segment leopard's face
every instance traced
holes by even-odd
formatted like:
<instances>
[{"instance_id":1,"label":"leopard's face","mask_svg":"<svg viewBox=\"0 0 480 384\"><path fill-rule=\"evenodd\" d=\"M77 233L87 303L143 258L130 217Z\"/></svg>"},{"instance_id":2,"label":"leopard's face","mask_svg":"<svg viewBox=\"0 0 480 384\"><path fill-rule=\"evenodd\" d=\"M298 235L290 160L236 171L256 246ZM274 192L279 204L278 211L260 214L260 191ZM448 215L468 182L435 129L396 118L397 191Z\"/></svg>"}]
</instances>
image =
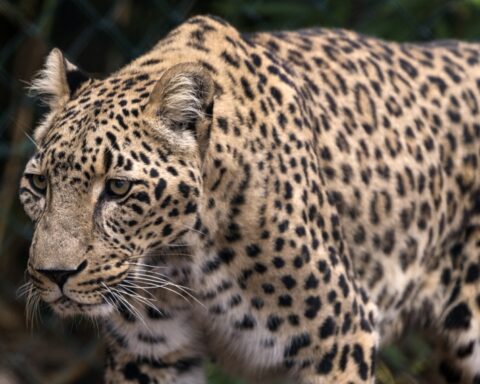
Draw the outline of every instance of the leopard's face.
<instances>
[{"instance_id":1,"label":"leopard's face","mask_svg":"<svg viewBox=\"0 0 480 384\"><path fill-rule=\"evenodd\" d=\"M62 315L82 313L94 316L105 315L122 306L128 306L128 299L137 289L146 290L159 288L166 282L158 270L144 267L159 254L176 254L186 232L194 230L201 186L198 146L192 134L185 129L173 131L171 125L161 116L149 114L144 102L136 102L137 95L131 91L129 96L121 92L110 98L102 96L112 81L93 81L48 119L48 131L38 142L38 150L27 164L21 183L20 198L26 212L35 224L27 270L32 283L32 292Z\"/></svg>"}]
</instances>

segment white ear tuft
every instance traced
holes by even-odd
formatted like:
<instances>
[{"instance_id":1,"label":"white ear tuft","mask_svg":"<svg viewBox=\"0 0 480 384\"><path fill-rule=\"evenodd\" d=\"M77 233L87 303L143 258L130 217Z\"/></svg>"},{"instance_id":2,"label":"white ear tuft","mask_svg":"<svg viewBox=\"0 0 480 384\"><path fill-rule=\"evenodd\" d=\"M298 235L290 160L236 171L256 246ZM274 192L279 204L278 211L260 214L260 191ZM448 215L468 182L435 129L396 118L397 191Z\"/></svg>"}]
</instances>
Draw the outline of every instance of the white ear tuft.
<instances>
[{"instance_id":1,"label":"white ear tuft","mask_svg":"<svg viewBox=\"0 0 480 384\"><path fill-rule=\"evenodd\" d=\"M88 76L83 73L79 68L65 59L63 53L55 47L49 54L46 60L44 67L33 80L29 90L32 95L38 95L52 110L64 104L75 91L84 81L88 80Z\"/></svg>"},{"instance_id":2,"label":"white ear tuft","mask_svg":"<svg viewBox=\"0 0 480 384\"><path fill-rule=\"evenodd\" d=\"M193 129L196 122L204 119L211 111L211 106L213 98L213 81L210 75L204 68L197 64L191 63L184 63L173 66L165 72L155 86L151 94L146 108L146 112L155 118L164 121L170 129L176 130Z\"/></svg>"},{"instance_id":3,"label":"white ear tuft","mask_svg":"<svg viewBox=\"0 0 480 384\"><path fill-rule=\"evenodd\" d=\"M162 108L158 112L166 117L174 124L184 124L204 117L204 109L203 100L200 94L202 92L198 83L189 74L183 73L175 73L162 91L164 95Z\"/></svg>"},{"instance_id":4,"label":"white ear tuft","mask_svg":"<svg viewBox=\"0 0 480 384\"><path fill-rule=\"evenodd\" d=\"M69 92L66 79L66 64L62 52L55 47L49 54L46 60L44 67L33 80L29 90L32 95L40 96L41 99L53 109L54 108L61 104L62 100L68 96Z\"/></svg>"}]
</instances>

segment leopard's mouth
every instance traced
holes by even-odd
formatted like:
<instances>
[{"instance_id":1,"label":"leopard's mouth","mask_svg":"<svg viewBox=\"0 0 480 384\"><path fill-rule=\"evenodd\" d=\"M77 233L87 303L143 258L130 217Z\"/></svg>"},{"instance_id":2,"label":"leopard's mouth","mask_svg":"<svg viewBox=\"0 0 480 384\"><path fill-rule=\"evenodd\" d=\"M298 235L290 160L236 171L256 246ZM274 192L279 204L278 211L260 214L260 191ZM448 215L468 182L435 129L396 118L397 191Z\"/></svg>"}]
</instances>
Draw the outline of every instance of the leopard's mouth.
<instances>
[{"instance_id":1,"label":"leopard's mouth","mask_svg":"<svg viewBox=\"0 0 480 384\"><path fill-rule=\"evenodd\" d=\"M111 303L108 302L104 299L100 299L99 303L82 303L63 295L55 301L48 303L53 310L58 314L62 316L70 316L80 314L96 317L103 317L109 315L114 309Z\"/></svg>"}]
</instances>

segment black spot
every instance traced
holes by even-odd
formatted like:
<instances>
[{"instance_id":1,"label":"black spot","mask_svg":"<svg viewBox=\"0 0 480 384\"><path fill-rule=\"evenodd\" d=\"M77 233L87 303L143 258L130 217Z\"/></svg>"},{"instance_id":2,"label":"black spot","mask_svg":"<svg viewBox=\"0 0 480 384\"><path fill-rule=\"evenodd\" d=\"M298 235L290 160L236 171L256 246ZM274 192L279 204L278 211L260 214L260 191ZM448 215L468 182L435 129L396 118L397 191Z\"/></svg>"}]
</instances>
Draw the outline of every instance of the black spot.
<instances>
[{"instance_id":1,"label":"black spot","mask_svg":"<svg viewBox=\"0 0 480 384\"><path fill-rule=\"evenodd\" d=\"M118 114L115 116L117 121L121 127L125 130L129 129L128 128L128 127L123 118L123 116L122 116Z\"/></svg>"},{"instance_id":2,"label":"black spot","mask_svg":"<svg viewBox=\"0 0 480 384\"><path fill-rule=\"evenodd\" d=\"M282 277L281 280L287 289L289 289L289 290L296 286L296 281L293 277L289 275L286 275Z\"/></svg>"},{"instance_id":3,"label":"black spot","mask_svg":"<svg viewBox=\"0 0 480 384\"><path fill-rule=\"evenodd\" d=\"M277 238L275 241L275 250L276 252L280 252L283 248L285 242L283 238Z\"/></svg>"},{"instance_id":4,"label":"black spot","mask_svg":"<svg viewBox=\"0 0 480 384\"><path fill-rule=\"evenodd\" d=\"M234 328L245 330L253 329L255 327L256 323L255 319L251 315L245 314L242 320L238 321L236 321L234 325L236 327Z\"/></svg>"},{"instance_id":5,"label":"black spot","mask_svg":"<svg viewBox=\"0 0 480 384\"><path fill-rule=\"evenodd\" d=\"M272 86L270 89L271 94L279 105L282 105L282 93L276 87Z\"/></svg>"},{"instance_id":6,"label":"black spot","mask_svg":"<svg viewBox=\"0 0 480 384\"><path fill-rule=\"evenodd\" d=\"M400 59L399 62L401 67L410 77L414 79L415 78L418 76L418 72L416 68L409 62L403 59Z\"/></svg>"},{"instance_id":7,"label":"black spot","mask_svg":"<svg viewBox=\"0 0 480 384\"><path fill-rule=\"evenodd\" d=\"M145 192L140 192L132 196L134 198L139 201L143 203L148 204L150 203L150 199L149 195Z\"/></svg>"},{"instance_id":8,"label":"black spot","mask_svg":"<svg viewBox=\"0 0 480 384\"><path fill-rule=\"evenodd\" d=\"M170 235L173 231L173 230L170 224L166 224L163 229L162 231L162 235L165 236L165 237Z\"/></svg>"},{"instance_id":9,"label":"black spot","mask_svg":"<svg viewBox=\"0 0 480 384\"><path fill-rule=\"evenodd\" d=\"M305 281L305 285L304 288L307 289L316 289L318 285L319 281L312 272L309 276Z\"/></svg>"},{"instance_id":10,"label":"black spot","mask_svg":"<svg viewBox=\"0 0 480 384\"><path fill-rule=\"evenodd\" d=\"M338 282L339 285L345 298L348 296L349 292L349 288L345 278L343 274L341 275L340 276Z\"/></svg>"},{"instance_id":11,"label":"black spot","mask_svg":"<svg viewBox=\"0 0 480 384\"><path fill-rule=\"evenodd\" d=\"M321 307L321 302L319 297L317 296L309 296L305 301L307 308L304 313L305 317L311 319L315 318L317 314Z\"/></svg>"},{"instance_id":12,"label":"black spot","mask_svg":"<svg viewBox=\"0 0 480 384\"><path fill-rule=\"evenodd\" d=\"M260 254L261 250L259 246L256 244L251 244L246 247L246 252L249 257L256 257Z\"/></svg>"},{"instance_id":13,"label":"black spot","mask_svg":"<svg viewBox=\"0 0 480 384\"><path fill-rule=\"evenodd\" d=\"M241 304L243 300L241 296L238 294L234 294L229 301L229 307L232 308L237 306Z\"/></svg>"},{"instance_id":14,"label":"black spot","mask_svg":"<svg viewBox=\"0 0 480 384\"><path fill-rule=\"evenodd\" d=\"M451 122L455 123L459 123L461 121L461 117L459 113L455 111L449 110L447 112L449 118Z\"/></svg>"},{"instance_id":15,"label":"black spot","mask_svg":"<svg viewBox=\"0 0 480 384\"><path fill-rule=\"evenodd\" d=\"M284 353L284 357L293 357L297 355L300 349L310 346L311 342L310 335L306 332L299 334L292 337L290 342L288 346L285 348Z\"/></svg>"},{"instance_id":16,"label":"black spot","mask_svg":"<svg viewBox=\"0 0 480 384\"><path fill-rule=\"evenodd\" d=\"M457 349L456 356L460 358L465 358L469 356L473 353L475 347L475 343L476 342L472 341L471 342L465 345L461 346Z\"/></svg>"},{"instance_id":17,"label":"black spot","mask_svg":"<svg viewBox=\"0 0 480 384\"><path fill-rule=\"evenodd\" d=\"M316 367L317 373L321 375L326 375L330 373L332 371L333 367L333 360L335 359L337 352L337 348L338 350L337 344L334 344L331 350L323 355L322 358Z\"/></svg>"},{"instance_id":18,"label":"black spot","mask_svg":"<svg viewBox=\"0 0 480 384\"><path fill-rule=\"evenodd\" d=\"M267 320L267 327L270 331L274 332L277 331L284 321L283 319L275 315L270 315Z\"/></svg>"},{"instance_id":19,"label":"black spot","mask_svg":"<svg viewBox=\"0 0 480 384\"><path fill-rule=\"evenodd\" d=\"M462 329L468 329L469 327L472 316L472 313L468 306L468 305L464 302L458 304L450 310L448 314L445 319L444 324L445 328L450 330L455 329L455 330Z\"/></svg>"},{"instance_id":20,"label":"black spot","mask_svg":"<svg viewBox=\"0 0 480 384\"><path fill-rule=\"evenodd\" d=\"M287 180L284 184L285 188L284 198L287 199L287 200L292 198L293 196L293 189L291 185Z\"/></svg>"},{"instance_id":21,"label":"black spot","mask_svg":"<svg viewBox=\"0 0 480 384\"><path fill-rule=\"evenodd\" d=\"M217 119L217 123L219 127L224 133L228 133L228 123L226 119L222 117L218 117Z\"/></svg>"},{"instance_id":22,"label":"black spot","mask_svg":"<svg viewBox=\"0 0 480 384\"><path fill-rule=\"evenodd\" d=\"M441 376L445 378L447 382L452 384L456 383L460 383L461 377L461 373L459 372L454 368L449 365L446 361L442 361L439 366L439 372Z\"/></svg>"},{"instance_id":23,"label":"black spot","mask_svg":"<svg viewBox=\"0 0 480 384\"><path fill-rule=\"evenodd\" d=\"M173 167L172 166L168 166L166 169L168 172L174 176L178 176L178 171Z\"/></svg>"},{"instance_id":24,"label":"black spot","mask_svg":"<svg viewBox=\"0 0 480 384\"><path fill-rule=\"evenodd\" d=\"M471 264L468 268L465 280L466 283L472 283L476 282L479 278L480 274L480 269L478 264Z\"/></svg>"},{"instance_id":25,"label":"black spot","mask_svg":"<svg viewBox=\"0 0 480 384\"><path fill-rule=\"evenodd\" d=\"M296 227L295 231L298 236L301 237L305 236L306 232L304 227L303 226L299 226L297 227Z\"/></svg>"},{"instance_id":26,"label":"black spot","mask_svg":"<svg viewBox=\"0 0 480 384\"><path fill-rule=\"evenodd\" d=\"M334 320L330 315L323 323L320 327L319 330L319 336L321 339L325 339L335 334L336 325Z\"/></svg>"},{"instance_id":27,"label":"black spot","mask_svg":"<svg viewBox=\"0 0 480 384\"><path fill-rule=\"evenodd\" d=\"M189 201L186 206L184 213L187 214L195 213L197 209L197 204L190 201Z\"/></svg>"},{"instance_id":28,"label":"black spot","mask_svg":"<svg viewBox=\"0 0 480 384\"><path fill-rule=\"evenodd\" d=\"M261 298L255 297L251 299L251 304L254 308L259 310L259 309L263 308L264 304L264 302Z\"/></svg>"},{"instance_id":29,"label":"black spot","mask_svg":"<svg viewBox=\"0 0 480 384\"><path fill-rule=\"evenodd\" d=\"M237 60L232 57L227 51L223 51L221 55L225 62L232 66L236 68L239 68L239 64Z\"/></svg>"},{"instance_id":30,"label":"black spot","mask_svg":"<svg viewBox=\"0 0 480 384\"><path fill-rule=\"evenodd\" d=\"M292 304L292 298L291 296L287 294L284 294L278 297L278 305L281 307L290 307Z\"/></svg>"},{"instance_id":31,"label":"black spot","mask_svg":"<svg viewBox=\"0 0 480 384\"><path fill-rule=\"evenodd\" d=\"M281 268L284 267L285 263L285 261L280 257L275 257L272 261L273 265L277 268Z\"/></svg>"},{"instance_id":32,"label":"black spot","mask_svg":"<svg viewBox=\"0 0 480 384\"><path fill-rule=\"evenodd\" d=\"M442 78L433 76L429 76L428 79L431 82L435 84L438 88L442 96L447 88L447 86L445 82Z\"/></svg>"},{"instance_id":33,"label":"black spot","mask_svg":"<svg viewBox=\"0 0 480 384\"><path fill-rule=\"evenodd\" d=\"M266 294L273 294L275 291L275 289L273 285L269 283L263 283L262 286L262 288Z\"/></svg>"},{"instance_id":34,"label":"black spot","mask_svg":"<svg viewBox=\"0 0 480 384\"><path fill-rule=\"evenodd\" d=\"M190 193L190 186L185 183L183 181L178 185L178 189L181 194L184 198L188 198Z\"/></svg>"},{"instance_id":35,"label":"black spot","mask_svg":"<svg viewBox=\"0 0 480 384\"><path fill-rule=\"evenodd\" d=\"M267 271L267 267L263 264L258 262L256 262L254 266L254 269L257 273L262 274L266 272Z\"/></svg>"},{"instance_id":36,"label":"black spot","mask_svg":"<svg viewBox=\"0 0 480 384\"><path fill-rule=\"evenodd\" d=\"M151 319L155 320L159 320L170 319L171 317L168 313L164 311L157 308L154 308L150 306L148 306L147 309L147 316Z\"/></svg>"},{"instance_id":37,"label":"black spot","mask_svg":"<svg viewBox=\"0 0 480 384\"><path fill-rule=\"evenodd\" d=\"M253 53L252 55L251 53L251 57L253 62L256 67L260 67L261 65L261 60L260 56L256 55L258 54Z\"/></svg>"},{"instance_id":38,"label":"black spot","mask_svg":"<svg viewBox=\"0 0 480 384\"><path fill-rule=\"evenodd\" d=\"M298 326L300 323L300 321L299 316L298 316L294 314L289 314L291 315L288 315L287 319L290 324L294 326Z\"/></svg>"},{"instance_id":39,"label":"black spot","mask_svg":"<svg viewBox=\"0 0 480 384\"><path fill-rule=\"evenodd\" d=\"M344 318L341 330L344 335L350 330L352 323L351 313L346 313L344 316Z\"/></svg>"},{"instance_id":40,"label":"black spot","mask_svg":"<svg viewBox=\"0 0 480 384\"><path fill-rule=\"evenodd\" d=\"M110 169L112 164L112 154L110 150L106 148L104 151L103 161L104 169L105 174L106 172L107 174Z\"/></svg>"},{"instance_id":41,"label":"black spot","mask_svg":"<svg viewBox=\"0 0 480 384\"><path fill-rule=\"evenodd\" d=\"M354 360L357 365L359 377L363 380L367 380L369 372L368 368L368 364L365 362L364 357L364 352L362 346L358 344L355 344L352 352L352 356Z\"/></svg>"},{"instance_id":42,"label":"black spot","mask_svg":"<svg viewBox=\"0 0 480 384\"><path fill-rule=\"evenodd\" d=\"M110 142L112 148L117 150L121 150L120 149L117 142L116 136L112 133L108 131L107 130L106 135ZM101 138L97 138L97 144L99 139ZM101 144L101 139L100 142Z\"/></svg>"},{"instance_id":43,"label":"black spot","mask_svg":"<svg viewBox=\"0 0 480 384\"><path fill-rule=\"evenodd\" d=\"M241 240L242 236L240 229L240 226L236 223L232 221L228 225L226 229L226 232L225 239L230 242L233 242Z\"/></svg>"},{"instance_id":44,"label":"black spot","mask_svg":"<svg viewBox=\"0 0 480 384\"><path fill-rule=\"evenodd\" d=\"M251 100L252 100L256 97L255 96L251 88L250 84L246 78L242 76L240 80L242 86L244 91L245 96Z\"/></svg>"},{"instance_id":45,"label":"black spot","mask_svg":"<svg viewBox=\"0 0 480 384\"><path fill-rule=\"evenodd\" d=\"M330 290L327 296L329 303L334 303L336 301L337 295L336 291L335 290L331 290L331 292Z\"/></svg>"},{"instance_id":46,"label":"black spot","mask_svg":"<svg viewBox=\"0 0 480 384\"><path fill-rule=\"evenodd\" d=\"M235 256L235 253L233 249L229 248L224 248L219 251L218 256L225 264L227 264L231 263Z\"/></svg>"},{"instance_id":47,"label":"black spot","mask_svg":"<svg viewBox=\"0 0 480 384\"><path fill-rule=\"evenodd\" d=\"M140 158L144 164L149 165L150 163L150 161L148 157L142 152L140 152Z\"/></svg>"},{"instance_id":48,"label":"black spot","mask_svg":"<svg viewBox=\"0 0 480 384\"><path fill-rule=\"evenodd\" d=\"M150 381L149 376L141 372L137 364L133 362L129 362L124 366L123 370L123 374L126 380L133 380L138 383L141 384L150 384Z\"/></svg>"},{"instance_id":49,"label":"black spot","mask_svg":"<svg viewBox=\"0 0 480 384\"><path fill-rule=\"evenodd\" d=\"M346 368L348 361L348 356L350 351L350 347L349 345L345 345L342 350L342 351L339 364L340 365L340 369L344 372L346 369Z\"/></svg>"},{"instance_id":50,"label":"black spot","mask_svg":"<svg viewBox=\"0 0 480 384\"><path fill-rule=\"evenodd\" d=\"M219 268L221 263L220 259L217 257L216 257L212 260L208 260L203 264L202 268L202 272L206 274L210 274Z\"/></svg>"},{"instance_id":51,"label":"black spot","mask_svg":"<svg viewBox=\"0 0 480 384\"><path fill-rule=\"evenodd\" d=\"M158 201L160 199L165 189L167 184L165 180L166 179L161 178L157 184L155 188L155 197Z\"/></svg>"}]
</instances>

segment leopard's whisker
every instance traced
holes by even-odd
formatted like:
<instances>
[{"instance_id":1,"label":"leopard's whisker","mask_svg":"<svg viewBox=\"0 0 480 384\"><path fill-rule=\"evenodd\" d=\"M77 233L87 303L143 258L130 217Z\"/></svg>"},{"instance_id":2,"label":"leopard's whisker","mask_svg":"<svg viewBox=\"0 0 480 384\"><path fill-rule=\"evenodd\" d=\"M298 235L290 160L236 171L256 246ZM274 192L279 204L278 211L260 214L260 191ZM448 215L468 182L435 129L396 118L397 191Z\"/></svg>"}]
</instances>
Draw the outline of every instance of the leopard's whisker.
<instances>
[{"instance_id":1,"label":"leopard's whisker","mask_svg":"<svg viewBox=\"0 0 480 384\"><path fill-rule=\"evenodd\" d=\"M161 253L149 253L144 255L132 256L127 259L130 260L136 260L144 258L148 258L165 257L180 256L189 257L193 256L189 253L181 252L177 252L173 251L175 252Z\"/></svg>"},{"instance_id":2,"label":"leopard's whisker","mask_svg":"<svg viewBox=\"0 0 480 384\"><path fill-rule=\"evenodd\" d=\"M123 286L117 288L119 291L136 300L146 305L151 308L157 310L156 306L151 302L153 301L159 301L155 299L148 299L140 295L128 287Z\"/></svg>"},{"instance_id":3,"label":"leopard's whisker","mask_svg":"<svg viewBox=\"0 0 480 384\"><path fill-rule=\"evenodd\" d=\"M184 224L181 224L183 227L189 230L197 233L202 235L203 236L207 236L207 234L199 230Z\"/></svg>"},{"instance_id":4,"label":"leopard's whisker","mask_svg":"<svg viewBox=\"0 0 480 384\"><path fill-rule=\"evenodd\" d=\"M117 307L104 293L100 292L99 293L100 295L104 301L108 304L113 307L114 311L118 312L118 308ZM108 292L107 292L105 293L110 293Z\"/></svg>"},{"instance_id":5,"label":"leopard's whisker","mask_svg":"<svg viewBox=\"0 0 480 384\"><path fill-rule=\"evenodd\" d=\"M173 286L171 287L176 288L183 293L203 307L205 305L199 301L190 291L191 289L187 287L174 283L168 280L166 280L153 276L135 276L135 279L144 282L142 283L159 284L151 288L161 288L166 289L175 293L181 296L188 301L190 301L186 297L179 292L172 289L168 288L168 286Z\"/></svg>"},{"instance_id":6,"label":"leopard's whisker","mask_svg":"<svg viewBox=\"0 0 480 384\"><path fill-rule=\"evenodd\" d=\"M33 285L33 283L29 281L27 281L27 282L23 284L18 288L16 294L18 299L28 294Z\"/></svg>"},{"instance_id":7,"label":"leopard's whisker","mask_svg":"<svg viewBox=\"0 0 480 384\"><path fill-rule=\"evenodd\" d=\"M141 278L136 277L136 281L137 279L144 283L151 284L152 284L152 288L150 289L164 289L173 293L181 297L188 302L189 302L188 298L183 295L179 292L171 288L168 286L172 286L176 287L176 285L170 282L162 280L161 281L153 279L149 279ZM193 298L194 297L190 294L187 295Z\"/></svg>"},{"instance_id":8,"label":"leopard's whisker","mask_svg":"<svg viewBox=\"0 0 480 384\"><path fill-rule=\"evenodd\" d=\"M152 277L155 276L166 279L166 280L170 281L171 277L165 274L155 271L149 270L148 268L144 268L140 269L137 268L135 271L138 275L142 276L142 275L146 276L151 275Z\"/></svg>"},{"instance_id":9,"label":"leopard's whisker","mask_svg":"<svg viewBox=\"0 0 480 384\"><path fill-rule=\"evenodd\" d=\"M167 269L170 267L166 266L160 266L147 264L138 262L133 262L135 263L129 263L129 265L134 266L146 267L154 269Z\"/></svg>"},{"instance_id":10,"label":"leopard's whisker","mask_svg":"<svg viewBox=\"0 0 480 384\"><path fill-rule=\"evenodd\" d=\"M155 280L161 282L166 282L182 288L186 290L194 291L193 289L182 285L176 282L172 281L170 276L154 271L144 270L135 270L135 273L134 278L141 278L141 277L150 279Z\"/></svg>"},{"instance_id":11,"label":"leopard's whisker","mask_svg":"<svg viewBox=\"0 0 480 384\"><path fill-rule=\"evenodd\" d=\"M39 308L40 298L40 294L32 284L29 291L27 296L27 300L25 309L26 313L26 319L27 325L32 331L36 322Z\"/></svg>"},{"instance_id":12,"label":"leopard's whisker","mask_svg":"<svg viewBox=\"0 0 480 384\"><path fill-rule=\"evenodd\" d=\"M194 292L195 294L195 290L191 288L177 283L172 281L171 280L169 276L153 271L140 271L142 272L137 272L138 274L137 276L141 277L165 279L168 283L177 287L180 289L187 291Z\"/></svg>"},{"instance_id":13,"label":"leopard's whisker","mask_svg":"<svg viewBox=\"0 0 480 384\"><path fill-rule=\"evenodd\" d=\"M122 304L130 311L134 314L134 316L138 318L147 329L149 329L149 328L145 321L143 317L135 306L128 302L128 300L114 287L108 287L103 281L102 283L103 287L108 290L111 295L115 298Z\"/></svg>"},{"instance_id":14,"label":"leopard's whisker","mask_svg":"<svg viewBox=\"0 0 480 384\"><path fill-rule=\"evenodd\" d=\"M136 287L141 289L147 294L151 297L156 299L155 295L152 292L148 291L148 288L151 288L151 285L147 284L143 284L141 285L129 278L128 278L119 283L119 286L124 286L131 287L136 286Z\"/></svg>"}]
</instances>

